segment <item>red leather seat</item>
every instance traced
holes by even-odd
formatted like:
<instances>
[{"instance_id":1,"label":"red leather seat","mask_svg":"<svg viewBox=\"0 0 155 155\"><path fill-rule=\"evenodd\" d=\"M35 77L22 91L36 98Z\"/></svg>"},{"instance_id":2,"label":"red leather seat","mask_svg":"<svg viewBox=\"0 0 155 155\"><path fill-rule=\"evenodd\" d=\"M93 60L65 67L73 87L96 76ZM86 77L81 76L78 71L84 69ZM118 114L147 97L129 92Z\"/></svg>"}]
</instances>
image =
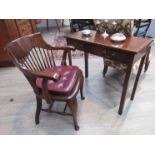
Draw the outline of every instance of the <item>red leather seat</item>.
<instances>
[{"instance_id":1,"label":"red leather seat","mask_svg":"<svg viewBox=\"0 0 155 155\"><path fill-rule=\"evenodd\" d=\"M49 80L48 83L48 90L52 92L53 94L62 95L67 95L69 94L73 91L77 81L79 72L79 68L75 66L57 66L59 67L55 67L49 68L43 71L44 73L48 73L57 72L59 75L60 73L60 79L58 81L54 82L53 80ZM38 88L42 88L42 78L37 78L36 80L36 84Z\"/></svg>"}]
</instances>

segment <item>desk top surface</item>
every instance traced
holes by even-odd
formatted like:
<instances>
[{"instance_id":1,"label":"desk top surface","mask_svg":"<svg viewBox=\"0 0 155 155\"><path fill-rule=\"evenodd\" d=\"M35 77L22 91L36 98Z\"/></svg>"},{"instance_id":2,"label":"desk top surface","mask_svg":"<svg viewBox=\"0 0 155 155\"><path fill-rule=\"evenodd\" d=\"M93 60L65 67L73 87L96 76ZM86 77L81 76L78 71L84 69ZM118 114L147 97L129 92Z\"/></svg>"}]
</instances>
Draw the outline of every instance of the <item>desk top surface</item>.
<instances>
[{"instance_id":1,"label":"desk top surface","mask_svg":"<svg viewBox=\"0 0 155 155\"><path fill-rule=\"evenodd\" d=\"M142 50L146 47L153 43L153 39L147 38L137 37L131 36L133 37L127 37L127 39L125 41L117 43L112 41L111 41L110 37L109 37L105 39L101 36L101 34L95 31L92 31L92 35L87 37L82 35L82 31L78 31L80 32L71 33L65 36L66 38L81 41L90 44L98 45L103 46L109 48L111 48L126 51L136 53Z\"/></svg>"}]
</instances>

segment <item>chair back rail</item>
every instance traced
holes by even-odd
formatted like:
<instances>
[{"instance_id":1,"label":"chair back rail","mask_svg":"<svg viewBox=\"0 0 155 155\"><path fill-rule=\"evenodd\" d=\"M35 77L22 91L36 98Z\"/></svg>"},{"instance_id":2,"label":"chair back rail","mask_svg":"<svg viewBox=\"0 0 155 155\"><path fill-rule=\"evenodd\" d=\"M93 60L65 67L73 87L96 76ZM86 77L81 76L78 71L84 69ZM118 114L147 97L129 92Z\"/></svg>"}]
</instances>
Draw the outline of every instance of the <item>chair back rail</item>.
<instances>
[{"instance_id":1,"label":"chair back rail","mask_svg":"<svg viewBox=\"0 0 155 155\"><path fill-rule=\"evenodd\" d=\"M20 68L22 66L26 68L27 69L38 71L44 70L44 69L53 67L54 65L55 67L55 62L53 52L54 48L43 42L42 38L41 38L39 33L34 35L24 37L16 40L10 43L10 47L9 45L7 46L9 55L13 58L14 63Z\"/></svg>"}]
</instances>

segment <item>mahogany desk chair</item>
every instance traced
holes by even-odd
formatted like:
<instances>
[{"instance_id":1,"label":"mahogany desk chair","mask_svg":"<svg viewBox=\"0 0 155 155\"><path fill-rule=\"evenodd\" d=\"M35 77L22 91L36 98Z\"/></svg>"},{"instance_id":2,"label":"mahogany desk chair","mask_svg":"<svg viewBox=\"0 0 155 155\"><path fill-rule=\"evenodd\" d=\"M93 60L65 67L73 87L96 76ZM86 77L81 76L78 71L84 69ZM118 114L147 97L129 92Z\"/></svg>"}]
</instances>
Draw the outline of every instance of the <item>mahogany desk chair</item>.
<instances>
[{"instance_id":1,"label":"mahogany desk chair","mask_svg":"<svg viewBox=\"0 0 155 155\"><path fill-rule=\"evenodd\" d=\"M40 33L35 33L37 34L33 34L19 38L9 43L5 48L11 58L13 62L19 69L24 75L29 82L33 89L36 96L37 106L36 110L35 119L36 124L39 124L39 117L41 110L46 112L53 113L57 113L63 115L71 115L73 118L75 130L79 130L77 119L77 101L76 97L79 90L81 94L81 99L84 99L83 92L83 75L81 70L76 66L66 66L66 57L69 51L74 50L73 46L53 47L47 44L42 38ZM54 59L53 50L55 51L60 50L64 50L61 66L56 66ZM55 101L62 101L67 102L62 112L53 110L52 111L52 107ZM42 109L42 99L46 100L49 105L49 109ZM71 109L71 114L66 112L67 105Z\"/></svg>"}]
</instances>

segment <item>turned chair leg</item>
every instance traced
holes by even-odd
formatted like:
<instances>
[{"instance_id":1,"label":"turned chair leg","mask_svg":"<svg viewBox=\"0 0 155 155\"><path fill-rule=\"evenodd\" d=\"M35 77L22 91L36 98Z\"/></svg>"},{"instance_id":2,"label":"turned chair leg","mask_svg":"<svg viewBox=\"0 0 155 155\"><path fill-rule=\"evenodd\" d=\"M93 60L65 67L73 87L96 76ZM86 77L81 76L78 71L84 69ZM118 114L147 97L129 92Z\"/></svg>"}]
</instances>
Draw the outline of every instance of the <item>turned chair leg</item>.
<instances>
[{"instance_id":1,"label":"turned chair leg","mask_svg":"<svg viewBox=\"0 0 155 155\"><path fill-rule=\"evenodd\" d=\"M36 112L35 116L35 120L36 124L39 124L39 117L42 107L42 99L41 98L36 96L37 104Z\"/></svg>"},{"instance_id":2,"label":"turned chair leg","mask_svg":"<svg viewBox=\"0 0 155 155\"><path fill-rule=\"evenodd\" d=\"M105 74L106 74L108 69L108 65L104 63L103 75L105 78Z\"/></svg>"},{"instance_id":3,"label":"turned chair leg","mask_svg":"<svg viewBox=\"0 0 155 155\"><path fill-rule=\"evenodd\" d=\"M51 111L54 104L54 101L50 100L49 105L48 111L50 112Z\"/></svg>"},{"instance_id":4,"label":"turned chair leg","mask_svg":"<svg viewBox=\"0 0 155 155\"><path fill-rule=\"evenodd\" d=\"M75 130L79 130L79 128L77 120L77 101L76 96L73 100L69 101L68 100L68 105L71 111L73 119L74 125Z\"/></svg>"},{"instance_id":5,"label":"turned chair leg","mask_svg":"<svg viewBox=\"0 0 155 155\"><path fill-rule=\"evenodd\" d=\"M84 100L85 98L83 94L83 88L84 78L82 74L81 75L81 80L80 87L80 91L81 99Z\"/></svg>"}]
</instances>

